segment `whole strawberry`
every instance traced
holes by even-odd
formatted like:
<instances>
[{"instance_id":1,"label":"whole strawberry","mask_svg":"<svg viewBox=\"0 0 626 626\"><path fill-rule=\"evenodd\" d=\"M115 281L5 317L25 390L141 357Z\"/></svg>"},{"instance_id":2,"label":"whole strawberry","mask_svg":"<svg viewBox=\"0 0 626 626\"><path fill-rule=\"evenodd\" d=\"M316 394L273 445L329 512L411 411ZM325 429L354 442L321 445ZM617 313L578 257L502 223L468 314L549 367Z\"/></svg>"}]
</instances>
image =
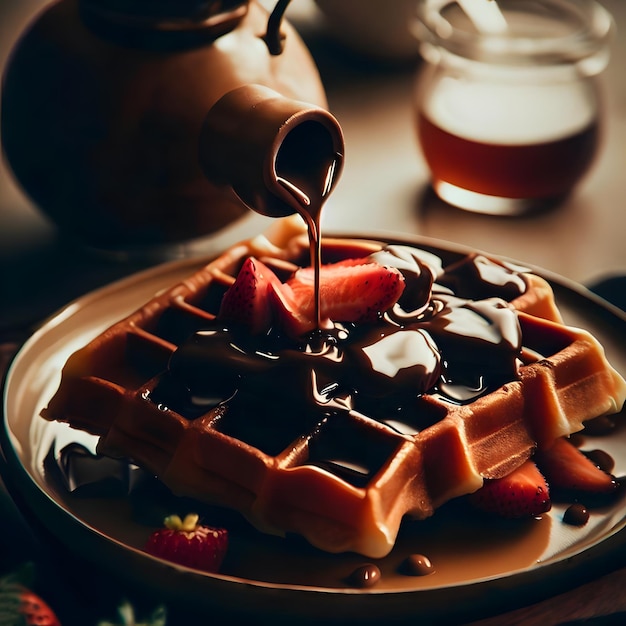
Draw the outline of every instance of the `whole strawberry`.
<instances>
[{"instance_id":1,"label":"whole strawberry","mask_svg":"<svg viewBox=\"0 0 626 626\"><path fill-rule=\"evenodd\" d=\"M60 626L60 622L53 611L44 600L25 586L11 578L5 578L0 583L0 623L15 626Z\"/></svg>"},{"instance_id":2,"label":"whole strawberry","mask_svg":"<svg viewBox=\"0 0 626 626\"><path fill-rule=\"evenodd\" d=\"M191 568L211 573L219 571L228 547L228 535L227 530L198 524L199 516L195 514L189 514L183 519L177 515L168 516L164 521L165 528L160 529L152 533L145 547L145 551L154 556Z\"/></svg>"}]
</instances>

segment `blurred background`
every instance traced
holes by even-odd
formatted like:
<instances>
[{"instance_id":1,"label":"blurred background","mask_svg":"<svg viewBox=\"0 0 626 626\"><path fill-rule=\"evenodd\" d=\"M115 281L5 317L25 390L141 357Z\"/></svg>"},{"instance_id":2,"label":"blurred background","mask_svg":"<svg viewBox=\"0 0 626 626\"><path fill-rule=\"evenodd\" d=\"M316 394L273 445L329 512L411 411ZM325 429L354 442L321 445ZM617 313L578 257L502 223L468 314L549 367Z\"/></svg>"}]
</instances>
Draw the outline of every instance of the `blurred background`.
<instances>
[{"instance_id":1,"label":"blurred background","mask_svg":"<svg viewBox=\"0 0 626 626\"><path fill-rule=\"evenodd\" d=\"M603 4L614 16L617 30L611 44L611 60L603 78L608 128L596 163L572 196L550 211L516 218L494 217L460 211L436 199L429 186L429 175L416 139L414 103L415 78L421 63L410 25L415 16L415 2L400 0L377 2L292 0L286 15L303 37L317 63L328 95L330 111L337 117L345 133L346 155L344 174L324 211L323 223L327 232L396 233L441 239L520 260L587 285L609 277L626 274L626 247L623 242L626 223L626 82L623 63L626 59L626 4L621 0L604 0ZM149 264L141 259L120 263L105 261L69 244L18 187L4 159L0 164L0 332L26 329L82 293ZM0 68L4 66L10 51L25 26L49 2L42 0L2 0L0 7ZM262 1L271 9L275 2Z\"/></svg>"}]
</instances>

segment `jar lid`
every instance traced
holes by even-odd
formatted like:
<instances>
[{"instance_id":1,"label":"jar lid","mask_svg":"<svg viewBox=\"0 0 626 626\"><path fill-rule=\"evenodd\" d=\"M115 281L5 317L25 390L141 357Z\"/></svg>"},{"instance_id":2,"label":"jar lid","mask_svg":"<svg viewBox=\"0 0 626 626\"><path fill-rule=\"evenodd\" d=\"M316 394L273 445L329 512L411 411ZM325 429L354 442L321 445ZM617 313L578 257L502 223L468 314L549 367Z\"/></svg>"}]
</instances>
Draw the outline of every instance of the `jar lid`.
<instances>
[{"instance_id":1,"label":"jar lid","mask_svg":"<svg viewBox=\"0 0 626 626\"><path fill-rule=\"evenodd\" d=\"M465 0L425 0L418 5L415 32L422 45L422 52L427 59L435 48L462 58L497 65L519 66L538 65L569 65L584 62L588 65L587 73L596 73L605 67L608 57L608 42L613 30L613 18L602 6L593 0ZM462 7L471 7L472 15Z\"/></svg>"}]
</instances>

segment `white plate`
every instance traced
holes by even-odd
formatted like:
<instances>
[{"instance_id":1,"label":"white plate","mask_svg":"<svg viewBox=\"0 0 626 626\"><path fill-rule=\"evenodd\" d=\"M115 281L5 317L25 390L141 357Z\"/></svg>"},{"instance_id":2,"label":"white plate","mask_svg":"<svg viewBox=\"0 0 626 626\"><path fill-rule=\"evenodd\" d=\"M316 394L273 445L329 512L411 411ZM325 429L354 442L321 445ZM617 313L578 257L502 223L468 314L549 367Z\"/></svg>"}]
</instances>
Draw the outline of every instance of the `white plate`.
<instances>
[{"instance_id":1,"label":"white plate","mask_svg":"<svg viewBox=\"0 0 626 626\"><path fill-rule=\"evenodd\" d=\"M456 618L465 621L555 593L605 567L610 567L610 555L625 543L626 501L623 496L609 507L594 511L589 523L582 528L569 526L560 521L565 506L557 505L539 521L486 524L481 520L438 512L433 519L404 528L394 552L378 563L383 573L381 584L366 590L347 587L345 577L365 560L356 555L326 555L290 540L264 537L240 524L231 532L231 548L222 575L209 575L166 564L140 550L151 529L135 520L126 498L76 497L68 494L44 468L45 457L54 438L70 440L82 437L64 425L44 421L38 415L58 386L62 366L70 354L120 318L138 308L160 290L187 276L207 260L192 259L159 266L84 296L44 323L22 348L10 367L5 384L2 444L6 458L7 477L35 518L50 528L68 552L139 587L158 590L162 597L197 609L230 613L244 611L267 616L279 612L286 618L359 620L386 618ZM567 322L591 330L604 345L610 361L623 375L626 371L626 317L582 288L539 271L551 282ZM622 424L611 437L588 441L584 447L601 447L616 459L615 474L626 475L626 425ZM436 572L423 578L398 575L398 564L411 552L426 553L435 564ZM415 239L400 242L424 246L451 259L467 250L431 240Z\"/></svg>"}]
</instances>

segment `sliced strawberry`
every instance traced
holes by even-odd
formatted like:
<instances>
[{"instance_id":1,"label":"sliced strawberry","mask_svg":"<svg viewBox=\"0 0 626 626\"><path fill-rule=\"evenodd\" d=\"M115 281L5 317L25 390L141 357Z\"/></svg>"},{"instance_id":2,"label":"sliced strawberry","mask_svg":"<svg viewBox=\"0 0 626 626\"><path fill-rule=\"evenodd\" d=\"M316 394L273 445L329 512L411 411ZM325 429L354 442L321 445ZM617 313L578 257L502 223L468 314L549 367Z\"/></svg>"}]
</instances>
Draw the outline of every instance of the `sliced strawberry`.
<instances>
[{"instance_id":1,"label":"sliced strawberry","mask_svg":"<svg viewBox=\"0 0 626 626\"><path fill-rule=\"evenodd\" d=\"M550 510L551 504L549 490L545 479L533 461L528 460L508 475L502 478L490 480L486 480L481 488L470 496L471 502L480 509L507 518L520 518L537 516Z\"/></svg>"},{"instance_id":2,"label":"sliced strawberry","mask_svg":"<svg viewBox=\"0 0 626 626\"><path fill-rule=\"evenodd\" d=\"M337 321L362 322L373 321L397 301L404 289L404 277L397 268L381 265L377 263L349 259L332 264L322 265L320 269L320 293L321 317ZM303 313L310 316L314 315L314 270L310 267L299 269L286 284L290 286Z\"/></svg>"},{"instance_id":3,"label":"sliced strawberry","mask_svg":"<svg viewBox=\"0 0 626 626\"><path fill-rule=\"evenodd\" d=\"M224 294L218 316L221 319L242 324L249 328L251 334L259 334L269 330L272 319L272 311L268 298L268 285L273 284L280 285L280 281L271 269L254 257L248 257L243 264L234 282Z\"/></svg>"},{"instance_id":4,"label":"sliced strawberry","mask_svg":"<svg viewBox=\"0 0 626 626\"><path fill-rule=\"evenodd\" d=\"M291 337L299 337L307 334L314 330L316 326L316 320L311 316L305 314L290 286L286 284L275 285L271 284L268 290L271 303L275 312L281 328ZM323 324L326 325L326 319Z\"/></svg>"},{"instance_id":5,"label":"sliced strawberry","mask_svg":"<svg viewBox=\"0 0 626 626\"><path fill-rule=\"evenodd\" d=\"M360 260L347 260L332 264L323 265L320 270L320 319L347 322L369 322L375 320L398 300L404 288L404 278L398 269ZM315 329L315 307L314 274L313 268L301 268L279 289L274 289L280 319L292 334L300 335Z\"/></svg>"},{"instance_id":6,"label":"sliced strawberry","mask_svg":"<svg viewBox=\"0 0 626 626\"><path fill-rule=\"evenodd\" d=\"M609 494L614 492L618 484L614 477L600 468L580 450L565 438L558 438L549 449L538 451L535 458L537 463L549 482L552 489L557 489L584 494Z\"/></svg>"},{"instance_id":7,"label":"sliced strawberry","mask_svg":"<svg viewBox=\"0 0 626 626\"><path fill-rule=\"evenodd\" d=\"M214 528L198 524L198 516L194 514L188 514L183 521L179 516L174 515L166 518L165 523L166 527L153 532L149 538L145 548L146 552L154 556L188 567L208 572L217 572L220 568L228 547L228 534L226 530L221 528Z\"/></svg>"}]
</instances>

